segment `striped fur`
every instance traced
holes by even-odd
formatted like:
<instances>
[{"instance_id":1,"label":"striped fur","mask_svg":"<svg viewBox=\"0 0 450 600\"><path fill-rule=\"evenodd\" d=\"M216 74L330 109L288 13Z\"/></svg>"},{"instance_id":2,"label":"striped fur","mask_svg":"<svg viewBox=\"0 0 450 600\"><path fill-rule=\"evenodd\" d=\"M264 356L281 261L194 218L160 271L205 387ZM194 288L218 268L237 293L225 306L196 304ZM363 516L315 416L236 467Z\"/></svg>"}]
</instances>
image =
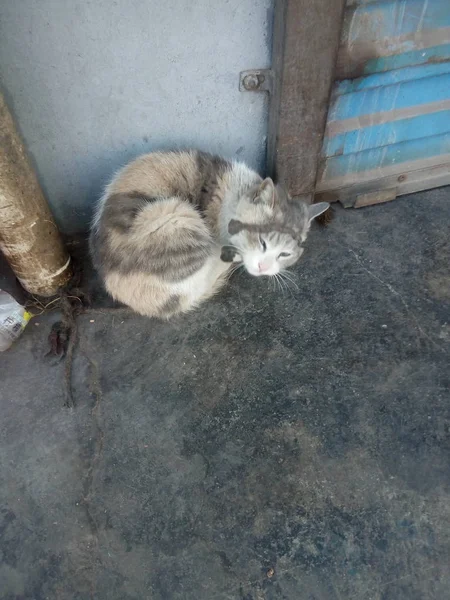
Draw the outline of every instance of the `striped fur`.
<instances>
[{"instance_id":1,"label":"striped fur","mask_svg":"<svg viewBox=\"0 0 450 600\"><path fill-rule=\"evenodd\" d=\"M90 241L93 262L102 277L107 291L116 299L128 305L137 312L145 315L166 318L190 310L219 290L225 282L230 269L230 263L221 260L221 246L232 246L248 268L245 256L261 246L254 228L258 226L280 237L287 207L286 198L273 185L264 183L259 175L240 163L230 163L221 158L197 151L185 152L154 153L141 156L121 170L107 187L95 214ZM303 217L298 223L299 239L278 240L284 248L287 242L296 257L301 254L299 244L309 225ZM252 225L246 229L244 224L235 237L227 230L232 219ZM263 193L264 186L271 189Z\"/></svg>"}]
</instances>

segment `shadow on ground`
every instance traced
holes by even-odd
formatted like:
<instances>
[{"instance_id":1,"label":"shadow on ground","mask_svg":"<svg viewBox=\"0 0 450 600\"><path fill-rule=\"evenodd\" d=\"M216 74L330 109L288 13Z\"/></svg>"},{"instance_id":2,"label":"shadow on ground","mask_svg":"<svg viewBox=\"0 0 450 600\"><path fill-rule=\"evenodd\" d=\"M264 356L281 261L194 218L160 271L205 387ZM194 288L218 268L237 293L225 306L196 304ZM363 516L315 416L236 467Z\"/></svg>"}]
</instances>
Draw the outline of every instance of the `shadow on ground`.
<instances>
[{"instance_id":1,"label":"shadow on ground","mask_svg":"<svg viewBox=\"0 0 450 600\"><path fill-rule=\"evenodd\" d=\"M73 357L72 387L75 408L64 408L65 362L46 356L48 331L57 314L34 319L18 344L0 357L1 455L0 496L0 599L5 600L186 600L425 600L450 598L450 522L450 254L449 249L450 189L440 189L360 211L336 209L336 217L328 229L314 228L294 277L296 282L282 292L272 290L270 282L237 275L224 293L195 313L167 325L109 308L95 292L96 308L78 318L79 342Z\"/></svg>"}]
</instances>

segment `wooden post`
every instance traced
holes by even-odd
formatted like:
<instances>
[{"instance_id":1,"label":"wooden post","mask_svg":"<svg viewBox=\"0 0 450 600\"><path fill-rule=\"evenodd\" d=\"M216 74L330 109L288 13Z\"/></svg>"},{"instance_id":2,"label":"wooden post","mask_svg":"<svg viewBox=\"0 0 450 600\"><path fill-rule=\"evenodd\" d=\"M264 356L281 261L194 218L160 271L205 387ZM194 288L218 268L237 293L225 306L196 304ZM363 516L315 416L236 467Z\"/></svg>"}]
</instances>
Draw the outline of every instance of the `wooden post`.
<instances>
[{"instance_id":1,"label":"wooden post","mask_svg":"<svg viewBox=\"0 0 450 600\"><path fill-rule=\"evenodd\" d=\"M11 115L0 93L0 247L20 282L27 291L35 295L50 296L56 294L59 288L68 282L71 276L70 258L62 243L58 230L33 170L27 158L24 146L20 139Z\"/></svg>"},{"instance_id":2,"label":"wooden post","mask_svg":"<svg viewBox=\"0 0 450 600\"><path fill-rule=\"evenodd\" d=\"M333 82L341 29L345 0L275 0L272 65L275 82L269 114L268 172L287 186L292 196L312 201L326 121L331 87Z\"/></svg>"}]
</instances>

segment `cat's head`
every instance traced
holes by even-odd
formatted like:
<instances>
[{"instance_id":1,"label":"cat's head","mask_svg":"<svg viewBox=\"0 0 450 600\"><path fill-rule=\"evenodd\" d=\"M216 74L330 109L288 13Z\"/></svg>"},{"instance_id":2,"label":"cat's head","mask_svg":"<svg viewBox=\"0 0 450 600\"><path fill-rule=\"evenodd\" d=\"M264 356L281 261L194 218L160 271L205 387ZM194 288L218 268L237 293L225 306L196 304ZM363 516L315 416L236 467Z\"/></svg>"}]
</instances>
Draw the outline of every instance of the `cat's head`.
<instances>
[{"instance_id":1,"label":"cat's head","mask_svg":"<svg viewBox=\"0 0 450 600\"><path fill-rule=\"evenodd\" d=\"M324 202L310 205L303 202L292 201L284 190L267 177L262 183L255 186L239 199L234 217L228 224L230 246L222 249L222 259L226 261L243 261L246 269L251 275L259 276L263 275L272 276L296 263L303 252L302 244L306 239L312 220L329 208L329 204Z\"/></svg>"}]
</instances>

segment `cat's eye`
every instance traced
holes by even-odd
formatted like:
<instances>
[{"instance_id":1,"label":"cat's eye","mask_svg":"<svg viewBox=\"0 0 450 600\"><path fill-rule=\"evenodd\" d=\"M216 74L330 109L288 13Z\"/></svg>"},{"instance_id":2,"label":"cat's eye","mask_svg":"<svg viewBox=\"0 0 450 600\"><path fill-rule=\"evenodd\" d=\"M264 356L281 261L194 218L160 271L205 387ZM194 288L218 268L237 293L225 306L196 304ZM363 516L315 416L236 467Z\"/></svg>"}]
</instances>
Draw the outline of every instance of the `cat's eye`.
<instances>
[{"instance_id":1,"label":"cat's eye","mask_svg":"<svg viewBox=\"0 0 450 600\"><path fill-rule=\"evenodd\" d=\"M259 240L260 243L262 248L263 252L266 252L267 248L266 242L260 237Z\"/></svg>"},{"instance_id":2,"label":"cat's eye","mask_svg":"<svg viewBox=\"0 0 450 600\"><path fill-rule=\"evenodd\" d=\"M279 258L286 258L291 256L291 253L285 252L281 252L278 257Z\"/></svg>"}]
</instances>

